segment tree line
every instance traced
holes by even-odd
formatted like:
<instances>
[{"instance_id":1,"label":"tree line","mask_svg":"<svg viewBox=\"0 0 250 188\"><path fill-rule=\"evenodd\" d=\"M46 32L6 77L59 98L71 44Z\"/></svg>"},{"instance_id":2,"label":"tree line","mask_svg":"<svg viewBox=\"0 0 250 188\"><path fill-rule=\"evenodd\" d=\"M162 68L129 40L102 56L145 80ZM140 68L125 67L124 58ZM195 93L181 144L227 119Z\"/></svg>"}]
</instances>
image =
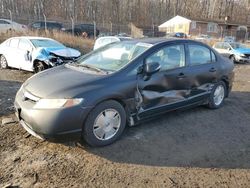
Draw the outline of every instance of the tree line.
<instances>
[{"instance_id":1,"label":"tree line","mask_svg":"<svg viewBox=\"0 0 250 188\"><path fill-rule=\"evenodd\" d=\"M64 20L68 21L73 20L76 22L86 22L109 23L125 25L131 23L142 26L147 26L158 25L176 15L181 15L189 18L217 20L224 20L226 16L230 17L231 22L250 23L250 0L0 0L0 16L8 19L11 15L13 19L34 20L43 20L45 16L49 20Z\"/></svg>"}]
</instances>

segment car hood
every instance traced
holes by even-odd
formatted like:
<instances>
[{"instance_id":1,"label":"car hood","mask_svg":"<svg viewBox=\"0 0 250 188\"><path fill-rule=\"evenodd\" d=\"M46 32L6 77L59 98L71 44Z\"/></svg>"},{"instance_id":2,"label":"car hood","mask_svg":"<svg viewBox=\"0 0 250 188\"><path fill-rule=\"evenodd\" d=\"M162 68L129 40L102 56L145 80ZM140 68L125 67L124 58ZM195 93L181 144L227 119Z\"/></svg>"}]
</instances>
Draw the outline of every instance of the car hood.
<instances>
[{"instance_id":1,"label":"car hood","mask_svg":"<svg viewBox=\"0 0 250 188\"><path fill-rule=\"evenodd\" d=\"M58 56L65 57L78 57L82 54L79 51L71 48L67 48L66 46L66 48L50 47L48 48L43 48L46 52L50 54L54 54Z\"/></svg>"},{"instance_id":2,"label":"car hood","mask_svg":"<svg viewBox=\"0 0 250 188\"><path fill-rule=\"evenodd\" d=\"M34 95L40 98L69 98L78 97L85 92L95 89L100 86L101 80L106 76L104 75L91 74L84 71L79 71L68 67L64 66L59 66L42 72L35 75L28 79L23 85L24 90L29 92Z\"/></svg>"},{"instance_id":3,"label":"car hood","mask_svg":"<svg viewBox=\"0 0 250 188\"><path fill-rule=\"evenodd\" d=\"M240 48L233 50L237 52L239 53L248 54L250 54L250 48Z\"/></svg>"}]
</instances>

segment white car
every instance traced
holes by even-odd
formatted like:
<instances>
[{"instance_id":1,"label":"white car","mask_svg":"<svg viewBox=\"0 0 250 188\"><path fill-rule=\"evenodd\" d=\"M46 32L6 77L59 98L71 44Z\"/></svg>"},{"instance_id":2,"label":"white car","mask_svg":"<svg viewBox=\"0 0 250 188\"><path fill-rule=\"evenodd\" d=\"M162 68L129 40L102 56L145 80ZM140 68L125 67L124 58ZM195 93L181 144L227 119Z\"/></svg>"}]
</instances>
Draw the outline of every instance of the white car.
<instances>
[{"instance_id":1,"label":"white car","mask_svg":"<svg viewBox=\"0 0 250 188\"><path fill-rule=\"evenodd\" d=\"M129 40L133 39L131 37L127 37L115 36L104 36L106 37L101 37L96 40L95 44L93 49L95 50L106 45L111 43L123 41Z\"/></svg>"},{"instance_id":2,"label":"white car","mask_svg":"<svg viewBox=\"0 0 250 188\"><path fill-rule=\"evenodd\" d=\"M20 24L7 19L0 19L0 33L5 33L10 31L23 32L27 31L27 29L28 29L26 25Z\"/></svg>"},{"instance_id":3,"label":"white car","mask_svg":"<svg viewBox=\"0 0 250 188\"><path fill-rule=\"evenodd\" d=\"M45 69L73 61L81 55L80 51L70 48L69 48L58 42L54 40L49 38L37 37L15 37L8 39L1 44L0 45L0 67L4 69L11 67L34 72L39 72Z\"/></svg>"}]
</instances>

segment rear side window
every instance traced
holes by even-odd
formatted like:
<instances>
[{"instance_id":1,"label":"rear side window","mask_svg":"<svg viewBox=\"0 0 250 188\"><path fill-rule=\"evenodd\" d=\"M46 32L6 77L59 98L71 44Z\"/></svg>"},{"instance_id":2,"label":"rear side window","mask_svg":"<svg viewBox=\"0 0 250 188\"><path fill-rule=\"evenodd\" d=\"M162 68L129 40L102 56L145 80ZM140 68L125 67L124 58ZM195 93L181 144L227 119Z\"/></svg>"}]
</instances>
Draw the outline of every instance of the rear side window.
<instances>
[{"instance_id":1,"label":"rear side window","mask_svg":"<svg viewBox=\"0 0 250 188\"><path fill-rule=\"evenodd\" d=\"M19 39L11 39L10 42L10 47L17 48L18 47Z\"/></svg>"},{"instance_id":2,"label":"rear side window","mask_svg":"<svg viewBox=\"0 0 250 188\"><path fill-rule=\"evenodd\" d=\"M198 45L188 45L189 47L190 61L190 65L198 65L210 63L212 62L211 54L211 50L204 46Z\"/></svg>"}]
</instances>

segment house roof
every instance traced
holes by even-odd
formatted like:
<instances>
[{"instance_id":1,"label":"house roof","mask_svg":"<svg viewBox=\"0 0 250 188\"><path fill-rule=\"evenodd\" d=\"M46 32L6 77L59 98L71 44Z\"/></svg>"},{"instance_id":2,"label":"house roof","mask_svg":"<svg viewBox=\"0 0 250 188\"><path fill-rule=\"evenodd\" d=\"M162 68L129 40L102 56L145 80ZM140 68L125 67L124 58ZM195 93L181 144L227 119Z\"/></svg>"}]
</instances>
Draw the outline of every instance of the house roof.
<instances>
[{"instance_id":1,"label":"house roof","mask_svg":"<svg viewBox=\"0 0 250 188\"><path fill-rule=\"evenodd\" d=\"M162 28L177 24L179 23L177 22L182 23L189 23L193 21L203 23L207 23L211 22L216 23L222 25L232 25L237 26L244 25L248 27L250 27L250 25L247 23L232 21L228 21L226 24L224 20L220 19L215 19L203 18L205 19L199 18L188 18L177 15L178 16L176 16L165 22L159 26L157 27Z\"/></svg>"},{"instance_id":2,"label":"house roof","mask_svg":"<svg viewBox=\"0 0 250 188\"><path fill-rule=\"evenodd\" d=\"M191 21L191 20L181 16L178 15L165 22L159 26L157 27L162 28L167 27L180 23L190 23Z\"/></svg>"}]
</instances>

